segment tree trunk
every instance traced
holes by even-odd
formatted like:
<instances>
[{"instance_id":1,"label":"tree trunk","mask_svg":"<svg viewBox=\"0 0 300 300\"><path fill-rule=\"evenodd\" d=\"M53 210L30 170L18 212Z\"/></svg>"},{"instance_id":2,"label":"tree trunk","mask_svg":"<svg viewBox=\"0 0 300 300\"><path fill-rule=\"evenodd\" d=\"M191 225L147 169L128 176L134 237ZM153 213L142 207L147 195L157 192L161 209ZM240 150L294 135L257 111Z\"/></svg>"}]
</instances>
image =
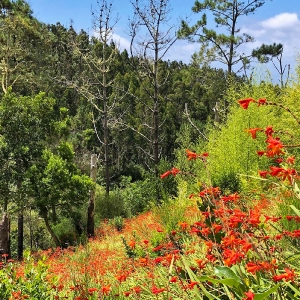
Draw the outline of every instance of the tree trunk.
<instances>
[{"instance_id":1,"label":"tree trunk","mask_svg":"<svg viewBox=\"0 0 300 300\"><path fill-rule=\"evenodd\" d=\"M87 223L87 233L88 237L93 237L95 234L94 222L95 206L95 193L96 187L94 187L90 192L90 197L88 206ZM91 157L91 169L90 176L94 183L96 183L97 167L97 156L96 154L92 154Z\"/></svg>"},{"instance_id":2,"label":"tree trunk","mask_svg":"<svg viewBox=\"0 0 300 300\"><path fill-rule=\"evenodd\" d=\"M43 217L43 218L45 222L46 227L52 238L57 248L58 247L60 246L60 242L58 238L52 229L49 223L49 221L48 217L47 212L45 212L42 217Z\"/></svg>"},{"instance_id":3,"label":"tree trunk","mask_svg":"<svg viewBox=\"0 0 300 300\"><path fill-rule=\"evenodd\" d=\"M18 242L17 251L17 256L18 260L22 260L23 258L23 253L24 235L24 218L23 211L20 211L18 217L18 234L17 238Z\"/></svg>"},{"instance_id":4,"label":"tree trunk","mask_svg":"<svg viewBox=\"0 0 300 300\"><path fill-rule=\"evenodd\" d=\"M108 102L107 93L107 80L106 61L107 63L106 54L107 49L106 51L107 46L106 43L108 41L104 41L103 46L103 53L102 57L103 61L102 72L103 70L102 77L102 83L103 87L102 91L103 95L102 94L103 100L103 112L104 118L103 122L104 130L104 144L105 166L105 180L106 192L107 196L109 194L110 186L109 162L108 154L109 150L108 147L109 141L108 143L109 136L108 138L109 133L108 124L108 106L107 100Z\"/></svg>"},{"instance_id":5,"label":"tree trunk","mask_svg":"<svg viewBox=\"0 0 300 300\"><path fill-rule=\"evenodd\" d=\"M10 257L10 224L9 219L7 213L4 213L2 217L2 219L0 223L0 254L8 254Z\"/></svg>"}]
</instances>

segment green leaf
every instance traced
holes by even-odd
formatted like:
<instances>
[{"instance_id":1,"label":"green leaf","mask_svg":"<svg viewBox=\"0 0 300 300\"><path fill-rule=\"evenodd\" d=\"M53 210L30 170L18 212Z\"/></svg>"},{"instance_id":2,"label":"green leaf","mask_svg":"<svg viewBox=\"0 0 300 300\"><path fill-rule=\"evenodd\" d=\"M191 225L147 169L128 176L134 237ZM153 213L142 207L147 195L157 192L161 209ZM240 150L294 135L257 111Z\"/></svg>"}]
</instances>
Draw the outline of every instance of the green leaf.
<instances>
[{"instance_id":1,"label":"green leaf","mask_svg":"<svg viewBox=\"0 0 300 300\"><path fill-rule=\"evenodd\" d=\"M261 300L265 299L271 294L275 292L276 292L280 285L281 284L277 284L277 285L271 288L265 292L260 294L255 294L254 299L255 300Z\"/></svg>"},{"instance_id":2,"label":"green leaf","mask_svg":"<svg viewBox=\"0 0 300 300\"><path fill-rule=\"evenodd\" d=\"M228 267L224 266L216 266L214 269L214 274L221 278L224 277L226 279L233 279L237 281L238 283L242 284L241 278L237 276L233 271L233 270Z\"/></svg>"},{"instance_id":3,"label":"green leaf","mask_svg":"<svg viewBox=\"0 0 300 300\"><path fill-rule=\"evenodd\" d=\"M187 272L191 280L194 281L199 282L199 284L199 286L205 296L209 299L215 299L220 300L220 298L208 292L206 288L200 283L202 281L211 281L211 278L207 276L198 277L196 275L190 268L183 256L182 258L182 261ZM200 291L196 290L197 295L199 298L197 299L201 299L202 297L199 292ZM204 279L204 280L201 280L201 278ZM205 279L203 278L205 277Z\"/></svg>"},{"instance_id":4,"label":"green leaf","mask_svg":"<svg viewBox=\"0 0 300 300\"><path fill-rule=\"evenodd\" d=\"M290 205L291 209L300 217L300 212L294 205ZM299 190L299 192L300 192L300 191Z\"/></svg>"},{"instance_id":5,"label":"green leaf","mask_svg":"<svg viewBox=\"0 0 300 300\"><path fill-rule=\"evenodd\" d=\"M221 279L215 279L211 277L207 276L202 276L198 278L198 280L203 282L208 281L210 282L219 284L219 283L232 287L236 287L240 286L241 282L233 278Z\"/></svg>"},{"instance_id":6,"label":"green leaf","mask_svg":"<svg viewBox=\"0 0 300 300\"><path fill-rule=\"evenodd\" d=\"M292 295L295 296L293 297L298 296L299 298L300 294L300 290L295 288L290 282L286 282L286 285L290 287L290 289L296 294Z\"/></svg>"}]
</instances>

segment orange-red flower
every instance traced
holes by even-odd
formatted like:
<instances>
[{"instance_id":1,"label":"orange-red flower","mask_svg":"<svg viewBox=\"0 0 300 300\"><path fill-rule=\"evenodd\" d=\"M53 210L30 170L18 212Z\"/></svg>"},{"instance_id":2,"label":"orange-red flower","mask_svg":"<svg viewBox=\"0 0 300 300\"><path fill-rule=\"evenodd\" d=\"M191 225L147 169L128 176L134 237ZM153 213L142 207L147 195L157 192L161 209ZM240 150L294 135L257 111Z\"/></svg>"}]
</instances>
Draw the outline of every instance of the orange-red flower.
<instances>
[{"instance_id":1,"label":"orange-red flower","mask_svg":"<svg viewBox=\"0 0 300 300\"><path fill-rule=\"evenodd\" d=\"M160 178L162 178L162 179L169 176L170 175L176 176L180 171L178 168L173 167L172 169L166 172L161 175L160 174Z\"/></svg>"},{"instance_id":2,"label":"orange-red flower","mask_svg":"<svg viewBox=\"0 0 300 300\"><path fill-rule=\"evenodd\" d=\"M224 196L220 197L221 200L226 203L227 202L236 202L239 198L240 200L240 196L236 193L226 196Z\"/></svg>"},{"instance_id":3,"label":"orange-red flower","mask_svg":"<svg viewBox=\"0 0 300 300\"><path fill-rule=\"evenodd\" d=\"M268 101L264 98L260 98L258 101L258 106L266 104L266 101Z\"/></svg>"},{"instance_id":4,"label":"orange-red flower","mask_svg":"<svg viewBox=\"0 0 300 300\"><path fill-rule=\"evenodd\" d=\"M293 165L295 164L295 156L291 156L287 158L286 161L288 164Z\"/></svg>"},{"instance_id":5,"label":"orange-red flower","mask_svg":"<svg viewBox=\"0 0 300 300\"><path fill-rule=\"evenodd\" d=\"M245 255L239 251L237 251L230 249L225 249L223 253L224 257L224 263L225 265L230 267L232 265L237 263L241 261L242 257L243 259Z\"/></svg>"},{"instance_id":6,"label":"orange-red flower","mask_svg":"<svg viewBox=\"0 0 300 300\"><path fill-rule=\"evenodd\" d=\"M198 154L195 154L197 153L191 151L187 149L186 150L186 154L187 156L189 161L192 160L196 160L198 156Z\"/></svg>"},{"instance_id":7,"label":"orange-red flower","mask_svg":"<svg viewBox=\"0 0 300 300\"><path fill-rule=\"evenodd\" d=\"M273 127L271 126L267 126L265 130L265 133L267 137L272 136L272 135L274 132Z\"/></svg>"},{"instance_id":8,"label":"orange-red flower","mask_svg":"<svg viewBox=\"0 0 300 300\"><path fill-rule=\"evenodd\" d=\"M160 176L161 180L162 179L169 176L171 173L171 171L170 170L166 172L161 175Z\"/></svg>"},{"instance_id":9,"label":"orange-red flower","mask_svg":"<svg viewBox=\"0 0 300 300\"><path fill-rule=\"evenodd\" d=\"M157 294L162 292L165 291L165 288L159 288L153 285L151 289L151 291L154 295L158 295Z\"/></svg>"},{"instance_id":10,"label":"orange-red flower","mask_svg":"<svg viewBox=\"0 0 300 300\"><path fill-rule=\"evenodd\" d=\"M260 128L252 128L248 129L245 129L245 131L249 133L250 134L251 134L252 139L256 139L257 136L256 135L257 131L262 131L262 129Z\"/></svg>"},{"instance_id":11,"label":"orange-red flower","mask_svg":"<svg viewBox=\"0 0 300 300\"><path fill-rule=\"evenodd\" d=\"M286 281L293 281L295 279L296 275L294 271L295 270L290 270L289 268L285 268L285 273L279 275L275 275L273 276L273 280L276 282L280 281L284 279Z\"/></svg>"},{"instance_id":12,"label":"orange-red flower","mask_svg":"<svg viewBox=\"0 0 300 300\"><path fill-rule=\"evenodd\" d=\"M246 297L246 298L241 299L243 300L254 300L254 298L255 294L251 291L247 291L249 292L244 292L244 293Z\"/></svg>"},{"instance_id":13,"label":"orange-red flower","mask_svg":"<svg viewBox=\"0 0 300 300\"><path fill-rule=\"evenodd\" d=\"M139 286L134 286L136 287L131 288L132 291L137 294L141 293L142 290L141 289Z\"/></svg>"},{"instance_id":14,"label":"orange-red flower","mask_svg":"<svg viewBox=\"0 0 300 300\"><path fill-rule=\"evenodd\" d=\"M247 99L242 99L238 101L242 108L247 109L250 103L253 102L257 102L252 98L245 98Z\"/></svg>"},{"instance_id":15,"label":"orange-red flower","mask_svg":"<svg viewBox=\"0 0 300 300\"><path fill-rule=\"evenodd\" d=\"M260 171L258 172L260 177L265 178L266 178L266 176L270 173L267 171Z\"/></svg>"},{"instance_id":16,"label":"orange-red flower","mask_svg":"<svg viewBox=\"0 0 300 300\"><path fill-rule=\"evenodd\" d=\"M103 295L108 295L109 294L111 290L111 286L109 285L105 286L102 286L102 289L101 290Z\"/></svg>"},{"instance_id":17,"label":"orange-red flower","mask_svg":"<svg viewBox=\"0 0 300 300\"><path fill-rule=\"evenodd\" d=\"M284 146L281 142L279 138L277 139L276 139L271 136L270 135L266 141L268 144L267 148L269 149L267 153L266 153L268 157L271 157L279 155L285 153L281 150L285 147Z\"/></svg>"},{"instance_id":18,"label":"orange-red flower","mask_svg":"<svg viewBox=\"0 0 300 300\"><path fill-rule=\"evenodd\" d=\"M255 273L261 270L261 266L260 265L253 262L249 262L246 264L246 268L247 272L252 273L254 276L255 274Z\"/></svg>"},{"instance_id":19,"label":"orange-red flower","mask_svg":"<svg viewBox=\"0 0 300 300\"><path fill-rule=\"evenodd\" d=\"M128 242L128 246L132 249L134 249L136 245L136 242L133 240L131 240Z\"/></svg>"},{"instance_id":20,"label":"orange-red flower","mask_svg":"<svg viewBox=\"0 0 300 300\"><path fill-rule=\"evenodd\" d=\"M88 288L88 293L91 295L99 289L96 288Z\"/></svg>"}]
</instances>

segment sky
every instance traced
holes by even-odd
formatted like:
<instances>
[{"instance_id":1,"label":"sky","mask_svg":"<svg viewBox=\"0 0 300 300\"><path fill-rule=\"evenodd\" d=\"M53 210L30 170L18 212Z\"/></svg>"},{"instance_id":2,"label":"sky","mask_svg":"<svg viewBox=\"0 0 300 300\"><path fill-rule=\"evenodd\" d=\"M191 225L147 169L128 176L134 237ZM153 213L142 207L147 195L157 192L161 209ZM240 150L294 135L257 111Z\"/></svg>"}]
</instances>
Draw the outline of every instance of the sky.
<instances>
[{"instance_id":1,"label":"sky","mask_svg":"<svg viewBox=\"0 0 300 300\"><path fill-rule=\"evenodd\" d=\"M239 21L238 26L242 32L248 33L255 38L255 42L242 47L240 50L246 53L251 53L252 49L259 47L262 43L267 44L282 43L284 47L283 58L283 63L295 67L300 51L300 0L266 0L265 4L261 7L253 14L243 18ZM44 23L55 24L58 22L67 27L72 23L75 30L79 32L81 28L93 35L92 24L91 8L97 6L97 0L27 0L33 11L33 16ZM119 45L121 49L128 48L130 39L127 34L128 17L132 17L133 13L130 0L114 0L113 5L119 17L119 22L115 25L114 38ZM193 0L170 0L171 10L170 15L171 19L169 25L178 25L180 19L188 17L190 21L190 25L193 25L197 19L200 19L200 14L193 13L191 9L195 1ZM165 59L176 60L181 60L186 63L190 62L191 55L199 49L199 44L191 44L184 40L179 40L169 50ZM215 24L213 22L209 22L207 27L214 28Z\"/></svg>"}]
</instances>

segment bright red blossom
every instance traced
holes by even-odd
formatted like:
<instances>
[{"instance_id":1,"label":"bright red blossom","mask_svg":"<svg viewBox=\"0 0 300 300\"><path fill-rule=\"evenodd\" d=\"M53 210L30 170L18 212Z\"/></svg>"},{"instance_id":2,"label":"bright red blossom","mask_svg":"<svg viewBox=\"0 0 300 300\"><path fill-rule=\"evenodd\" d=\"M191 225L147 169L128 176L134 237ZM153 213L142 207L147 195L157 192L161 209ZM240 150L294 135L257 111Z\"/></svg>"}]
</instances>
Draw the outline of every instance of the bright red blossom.
<instances>
[{"instance_id":1,"label":"bright red blossom","mask_svg":"<svg viewBox=\"0 0 300 300\"><path fill-rule=\"evenodd\" d=\"M162 179L168 177L170 175L176 176L180 171L180 170L174 167L172 169L164 173L159 177Z\"/></svg>"},{"instance_id":2,"label":"bright red blossom","mask_svg":"<svg viewBox=\"0 0 300 300\"><path fill-rule=\"evenodd\" d=\"M294 271L295 270L290 270L289 268L285 268L285 273L279 275L275 275L273 276L273 280L276 282L280 281L284 279L286 281L293 281L295 279L296 275Z\"/></svg>"},{"instance_id":3,"label":"bright red blossom","mask_svg":"<svg viewBox=\"0 0 300 300\"><path fill-rule=\"evenodd\" d=\"M266 104L266 99L264 98L260 98L258 101L258 106Z\"/></svg>"},{"instance_id":4,"label":"bright red blossom","mask_svg":"<svg viewBox=\"0 0 300 300\"><path fill-rule=\"evenodd\" d=\"M187 149L186 150L186 154L188 158L189 162L191 160L196 160L198 156L199 155Z\"/></svg>"},{"instance_id":5,"label":"bright red blossom","mask_svg":"<svg viewBox=\"0 0 300 300\"><path fill-rule=\"evenodd\" d=\"M255 294L251 291L247 291L249 292L244 292L244 293L246 296L246 298L241 299L243 300L254 300L254 298Z\"/></svg>"},{"instance_id":6,"label":"bright red blossom","mask_svg":"<svg viewBox=\"0 0 300 300\"><path fill-rule=\"evenodd\" d=\"M248 109L249 104L252 102L257 102L252 98L245 98L247 99L242 99L238 101L242 108L247 109Z\"/></svg>"},{"instance_id":7,"label":"bright red blossom","mask_svg":"<svg viewBox=\"0 0 300 300\"><path fill-rule=\"evenodd\" d=\"M153 285L151 289L151 292L155 295L156 295L166 290L164 289L166 288L159 288Z\"/></svg>"},{"instance_id":8,"label":"bright red blossom","mask_svg":"<svg viewBox=\"0 0 300 300\"><path fill-rule=\"evenodd\" d=\"M252 139L256 139L257 136L256 135L257 131L262 131L262 129L260 128L251 128L249 129L245 129L245 131L249 133L251 135Z\"/></svg>"}]
</instances>

